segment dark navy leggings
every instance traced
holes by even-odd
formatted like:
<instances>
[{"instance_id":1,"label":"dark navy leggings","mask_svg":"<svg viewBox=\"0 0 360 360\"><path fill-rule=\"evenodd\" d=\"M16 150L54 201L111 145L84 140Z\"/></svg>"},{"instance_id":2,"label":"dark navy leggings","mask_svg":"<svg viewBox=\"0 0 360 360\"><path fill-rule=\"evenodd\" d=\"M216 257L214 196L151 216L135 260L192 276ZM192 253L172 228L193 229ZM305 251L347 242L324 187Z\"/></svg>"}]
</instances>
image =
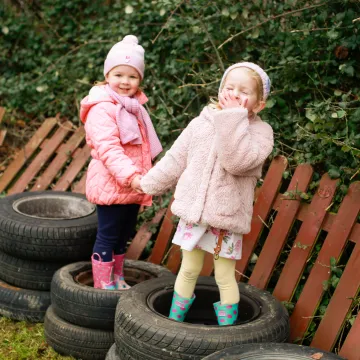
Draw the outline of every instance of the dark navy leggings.
<instances>
[{"instance_id":1,"label":"dark navy leggings","mask_svg":"<svg viewBox=\"0 0 360 360\"><path fill-rule=\"evenodd\" d=\"M116 255L123 254L125 251L127 243L134 232L137 221L137 217L140 205L136 204L116 204L112 205L97 205L98 227L96 241L93 249L93 253L98 253L103 261L107 262L112 260L112 252Z\"/></svg>"}]
</instances>

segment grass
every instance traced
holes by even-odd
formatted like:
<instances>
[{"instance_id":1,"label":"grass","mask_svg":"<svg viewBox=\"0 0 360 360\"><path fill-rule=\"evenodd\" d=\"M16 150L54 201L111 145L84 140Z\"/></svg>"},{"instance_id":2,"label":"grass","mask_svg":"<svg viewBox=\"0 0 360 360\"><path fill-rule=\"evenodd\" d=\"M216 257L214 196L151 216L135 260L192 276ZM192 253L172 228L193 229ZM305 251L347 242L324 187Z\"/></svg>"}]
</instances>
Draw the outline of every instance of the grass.
<instances>
[{"instance_id":1,"label":"grass","mask_svg":"<svg viewBox=\"0 0 360 360\"><path fill-rule=\"evenodd\" d=\"M42 323L34 324L22 321L14 321L0 316L0 360L70 360L74 360L74 357L62 356L58 354L46 343L44 333L44 327Z\"/></svg>"}]
</instances>

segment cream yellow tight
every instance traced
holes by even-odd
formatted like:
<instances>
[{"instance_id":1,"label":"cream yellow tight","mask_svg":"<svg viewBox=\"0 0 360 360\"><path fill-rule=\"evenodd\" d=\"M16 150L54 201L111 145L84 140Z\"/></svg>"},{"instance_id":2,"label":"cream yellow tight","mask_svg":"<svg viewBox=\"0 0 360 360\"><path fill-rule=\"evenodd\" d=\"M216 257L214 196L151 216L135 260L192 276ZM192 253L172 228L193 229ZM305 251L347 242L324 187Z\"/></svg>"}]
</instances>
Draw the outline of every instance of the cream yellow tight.
<instances>
[{"instance_id":1,"label":"cream yellow tight","mask_svg":"<svg viewBox=\"0 0 360 360\"><path fill-rule=\"evenodd\" d=\"M197 249L191 250L193 251L182 250L183 257L181 267L176 280L174 290L181 296L185 298L191 298L194 292L197 279L202 269L204 262L205 251ZM239 302L240 296L238 287L235 276L235 270L236 260L219 257L219 259L214 261L215 280L219 288L221 304L234 304Z\"/></svg>"}]
</instances>

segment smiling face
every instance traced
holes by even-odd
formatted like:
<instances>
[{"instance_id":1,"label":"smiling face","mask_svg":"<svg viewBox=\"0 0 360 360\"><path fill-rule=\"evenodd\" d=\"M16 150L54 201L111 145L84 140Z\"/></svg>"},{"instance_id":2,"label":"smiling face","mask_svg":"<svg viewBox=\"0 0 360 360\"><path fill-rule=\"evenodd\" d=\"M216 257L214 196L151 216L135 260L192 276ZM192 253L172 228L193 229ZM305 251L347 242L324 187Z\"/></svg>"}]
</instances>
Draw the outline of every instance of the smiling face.
<instances>
[{"instance_id":1,"label":"smiling face","mask_svg":"<svg viewBox=\"0 0 360 360\"><path fill-rule=\"evenodd\" d=\"M222 91L225 90L233 92L234 96L239 99L240 104L246 103L246 107L249 113L256 113L261 111L264 107L265 103L262 99L261 93L262 87L261 78L257 79L256 77L256 73L254 74L251 69L243 67L239 67L234 69L229 72L225 80L224 85ZM247 97L247 103L244 101ZM259 79L261 80L259 85Z\"/></svg>"},{"instance_id":2,"label":"smiling face","mask_svg":"<svg viewBox=\"0 0 360 360\"><path fill-rule=\"evenodd\" d=\"M124 65L119 65L110 70L110 71L105 77L106 80L110 87L121 96L127 96L131 97L131 96L135 95L139 88L141 79L139 74L136 69L130 66Z\"/></svg>"}]
</instances>

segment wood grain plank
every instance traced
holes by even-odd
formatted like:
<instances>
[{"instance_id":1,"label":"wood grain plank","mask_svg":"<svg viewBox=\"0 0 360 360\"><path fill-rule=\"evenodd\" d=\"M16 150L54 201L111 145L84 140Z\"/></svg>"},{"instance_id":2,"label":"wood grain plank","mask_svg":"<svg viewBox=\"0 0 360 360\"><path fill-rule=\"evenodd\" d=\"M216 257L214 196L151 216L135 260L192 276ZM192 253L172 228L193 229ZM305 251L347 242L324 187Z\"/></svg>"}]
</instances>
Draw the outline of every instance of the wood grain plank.
<instances>
[{"instance_id":1,"label":"wood grain plank","mask_svg":"<svg viewBox=\"0 0 360 360\"><path fill-rule=\"evenodd\" d=\"M20 177L12 187L8 190L8 194L12 194L21 192L25 190L29 183L38 173L54 153L57 148L61 143L71 129L71 122L64 122L63 126L59 127L51 138L51 141L49 141L48 146L40 151L32 161Z\"/></svg>"},{"instance_id":2,"label":"wood grain plank","mask_svg":"<svg viewBox=\"0 0 360 360\"><path fill-rule=\"evenodd\" d=\"M61 145L61 151L58 148L57 155L49 165L46 169L41 176L39 176L31 191L37 191L46 190L58 173L63 167L73 152L81 143L85 136L85 132L83 127L79 127L74 133L66 144Z\"/></svg>"},{"instance_id":3,"label":"wood grain plank","mask_svg":"<svg viewBox=\"0 0 360 360\"><path fill-rule=\"evenodd\" d=\"M357 317L348 334L343 345L340 350L339 355L348 360L359 360L360 358L360 343L359 339L360 329L360 316L357 316Z\"/></svg>"},{"instance_id":4,"label":"wood grain plank","mask_svg":"<svg viewBox=\"0 0 360 360\"><path fill-rule=\"evenodd\" d=\"M163 217L167 209L160 209L155 215L153 219L149 222L141 226L131 243L127 250L126 254L126 258L136 260L138 260L147 244L153 234L149 229L150 226L159 224Z\"/></svg>"},{"instance_id":5,"label":"wood grain plank","mask_svg":"<svg viewBox=\"0 0 360 360\"><path fill-rule=\"evenodd\" d=\"M295 219L298 210L300 206L300 199L295 193L296 191L301 192L305 192L311 180L313 171L312 167L307 164L302 164L297 167L290 183L288 190L288 192L293 193L295 197L292 199L284 197L280 205L280 207L274 223L271 228L251 276L249 282L250 284L262 289L266 288L278 259L285 244L289 233Z\"/></svg>"},{"instance_id":6,"label":"wood grain plank","mask_svg":"<svg viewBox=\"0 0 360 360\"><path fill-rule=\"evenodd\" d=\"M169 246L174 229L175 228L173 220L173 215L171 211L171 205L173 201L173 196L169 204L167 209L156 240L150 256L148 261L155 264L161 264L165 254Z\"/></svg>"},{"instance_id":7,"label":"wood grain plank","mask_svg":"<svg viewBox=\"0 0 360 360\"><path fill-rule=\"evenodd\" d=\"M264 226L264 222L267 218L271 210L278 191L282 181L282 177L283 173L287 167L287 162L286 158L282 156L277 156L271 163L261 188L256 190L256 200L254 206L251 226L251 230L249 234L244 235L243 240L242 259L236 262L236 270L241 273L244 273L246 268L253 253ZM236 276L238 281L241 280L241 276L238 272Z\"/></svg>"},{"instance_id":8,"label":"wood grain plank","mask_svg":"<svg viewBox=\"0 0 360 360\"><path fill-rule=\"evenodd\" d=\"M167 257L166 266L173 274L177 274L180 268L181 262L181 251L180 246L173 244L172 244Z\"/></svg>"},{"instance_id":9,"label":"wood grain plank","mask_svg":"<svg viewBox=\"0 0 360 360\"><path fill-rule=\"evenodd\" d=\"M0 124L2 121L6 111L4 107L0 107Z\"/></svg>"},{"instance_id":10,"label":"wood grain plank","mask_svg":"<svg viewBox=\"0 0 360 360\"><path fill-rule=\"evenodd\" d=\"M326 214L326 210L332 200L336 190L336 180L331 180L329 176L326 173L322 178L318 189L313 198L310 206L302 224L293 246L282 271L273 293L276 298L281 301L290 301L298 283L299 282L303 271L314 246L324 218Z\"/></svg>"},{"instance_id":11,"label":"wood grain plank","mask_svg":"<svg viewBox=\"0 0 360 360\"><path fill-rule=\"evenodd\" d=\"M15 177L23 166L39 146L44 139L50 132L56 124L56 118L47 118L43 123L28 142L23 149L18 152L15 156L14 160L9 164L0 179L0 192L3 192Z\"/></svg>"},{"instance_id":12,"label":"wood grain plank","mask_svg":"<svg viewBox=\"0 0 360 360\"><path fill-rule=\"evenodd\" d=\"M327 212L321 228L326 231L329 232L335 220L336 215L335 213ZM356 224L355 224L350 235L349 236L349 241L351 241L355 243L360 240L360 224L358 223ZM301 221L304 221L309 211L309 206L311 205L304 203L302 203L298 213L297 215L297 219ZM279 193L277 197L273 206L274 211L275 210L279 208L283 194Z\"/></svg>"},{"instance_id":13,"label":"wood grain plank","mask_svg":"<svg viewBox=\"0 0 360 360\"><path fill-rule=\"evenodd\" d=\"M6 134L7 134L7 130L5 129L1 129L0 132L0 146L2 146L5 140Z\"/></svg>"},{"instance_id":14,"label":"wood grain plank","mask_svg":"<svg viewBox=\"0 0 360 360\"><path fill-rule=\"evenodd\" d=\"M290 338L293 341L297 341L302 340L310 323L324 292L323 287L323 282L328 280L330 275L329 267L331 258L338 259L343 251L352 228L356 221L360 207L360 192L359 183L354 183L350 185L348 193L344 198L340 206L338 213L331 229L326 238L315 263L306 282L302 292L296 304L293 312L290 318L291 331Z\"/></svg>"},{"instance_id":15,"label":"wood grain plank","mask_svg":"<svg viewBox=\"0 0 360 360\"><path fill-rule=\"evenodd\" d=\"M52 190L62 191L66 191L70 187L72 183L84 166L88 160L90 156L90 148L86 145L80 149L78 147L79 152L75 159L71 162L67 169L58 181Z\"/></svg>"},{"instance_id":16,"label":"wood grain plank","mask_svg":"<svg viewBox=\"0 0 360 360\"><path fill-rule=\"evenodd\" d=\"M323 349L324 350L331 351L337 340L353 303L353 299L357 297L360 285L360 243L358 243L353 250L338 284L327 308L323 318L312 340L311 346ZM360 337L360 331L358 334L358 340Z\"/></svg>"},{"instance_id":17,"label":"wood grain plank","mask_svg":"<svg viewBox=\"0 0 360 360\"><path fill-rule=\"evenodd\" d=\"M80 180L73 186L72 191L72 192L85 194L86 190L86 182L87 172L85 172L82 176Z\"/></svg>"}]
</instances>

